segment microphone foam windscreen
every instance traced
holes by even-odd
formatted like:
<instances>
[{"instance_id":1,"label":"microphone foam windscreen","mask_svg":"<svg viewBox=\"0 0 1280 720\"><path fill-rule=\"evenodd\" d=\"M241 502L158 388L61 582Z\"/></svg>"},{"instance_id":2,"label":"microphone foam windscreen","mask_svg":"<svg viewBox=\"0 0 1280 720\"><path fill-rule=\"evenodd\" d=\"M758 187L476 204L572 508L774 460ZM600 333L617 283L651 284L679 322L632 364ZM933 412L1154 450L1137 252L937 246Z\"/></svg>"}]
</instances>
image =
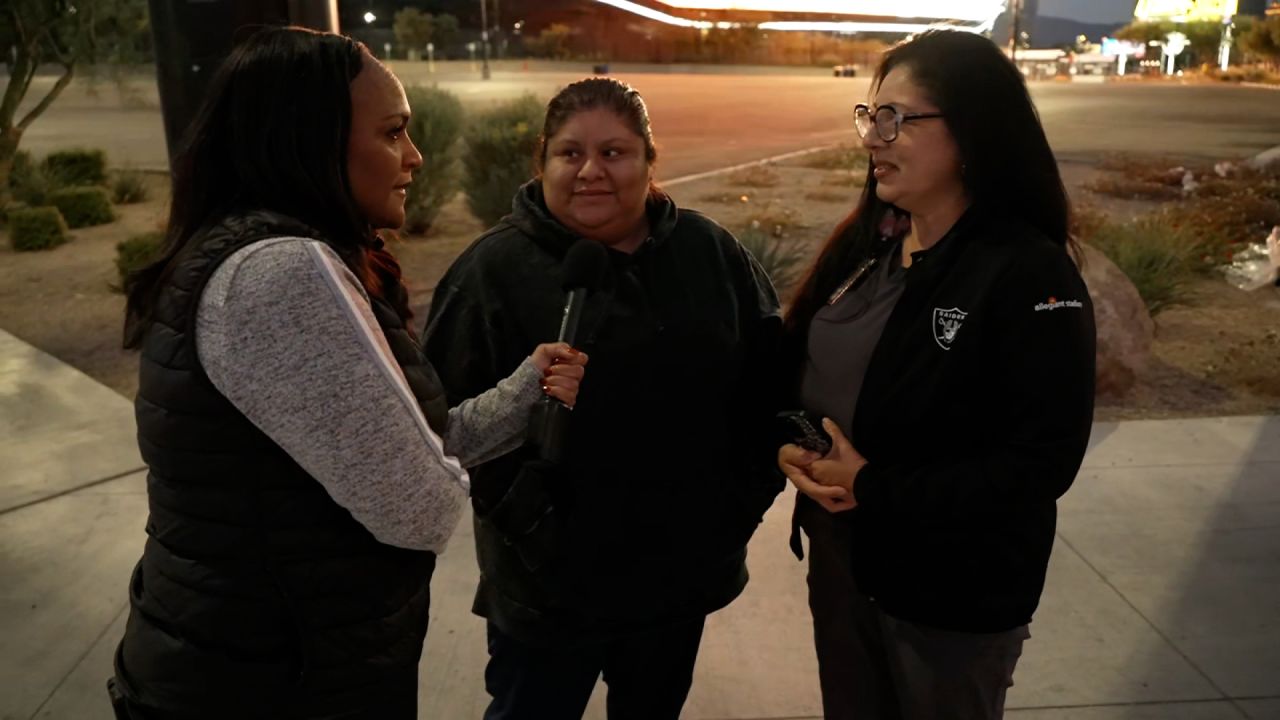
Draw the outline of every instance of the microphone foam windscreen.
<instances>
[{"instance_id":1,"label":"microphone foam windscreen","mask_svg":"<svg viewBox=\"0 0 1280 720\"><path fill-rule=\"evenodd\" d=\"M561 270L562 287L566 292L573 289L584 288L589 291L595 291L599 289L609 265L608 253L604 246L598 242L583 238L578 240L568 251L563 262Z\"/></svg>"}]
</instances>

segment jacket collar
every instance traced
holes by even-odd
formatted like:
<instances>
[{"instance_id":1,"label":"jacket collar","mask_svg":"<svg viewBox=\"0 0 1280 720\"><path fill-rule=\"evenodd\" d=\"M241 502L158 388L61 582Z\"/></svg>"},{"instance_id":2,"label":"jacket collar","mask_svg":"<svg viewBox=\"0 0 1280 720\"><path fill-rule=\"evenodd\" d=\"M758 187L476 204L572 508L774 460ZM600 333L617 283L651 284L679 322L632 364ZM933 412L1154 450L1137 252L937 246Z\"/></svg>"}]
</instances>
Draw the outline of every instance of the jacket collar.
<instances>
[{"instance_id":1,"label":"jacket collar","mask_svg":"<svg viewBox=\"0 0 1280 720\"><path fill-rule=\"evenodd\" d=\"M513 198L512 212L502 220L526 234L553 256L561 259L568 250L580 237L560 223L547 209L540 179L535 178L521 187ZM650 224L650 237L654 246L664 243L674 232L678 218L678 210L673 200L664 193L653 193L645 205Z\"/></svg>"}]
</instances>

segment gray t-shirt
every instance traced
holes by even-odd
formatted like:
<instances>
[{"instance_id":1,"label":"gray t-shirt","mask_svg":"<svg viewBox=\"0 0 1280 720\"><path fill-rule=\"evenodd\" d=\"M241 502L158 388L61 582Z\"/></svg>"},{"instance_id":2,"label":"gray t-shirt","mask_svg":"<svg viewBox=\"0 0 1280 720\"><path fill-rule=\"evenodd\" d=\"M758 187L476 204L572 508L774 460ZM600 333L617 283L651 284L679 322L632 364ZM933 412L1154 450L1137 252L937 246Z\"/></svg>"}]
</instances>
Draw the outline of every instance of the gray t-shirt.
<instances>
[{"instance_id":1,"label":"gray t-shirt","mask_svg":"<svg viewBox=\"0 0 1280 720\"><path fill-rule=\"evenodd\" d=\"M881 260L862 283L842 296L833 305L825 305L815 314L808 332L807 355L801 382L801 402L804 409L835 421L845 435L849 436L857 402L870 359L888 320L905 287L906 270L902 268L900 244Z\"/></svg>"},{"instance_id":2,"label":"gray t-shirt","mask_svg":"<svg viewBox=\"0 0 1280 720\"><path fill-rule=\"evenodd\" d=\"M195 340L202 365L216 389L325 488L329 495L383 543L413 549L442 552L464 509L470 489L466 469L520 447L533 405L541 396L541 376L529 359L497 387L450 410L444 438L431 430L373 315L367 293L340 258L326 244L308 239L283 237L257 242L236 252L215 270L200 299Z\"/></svg>"}]
</instances>

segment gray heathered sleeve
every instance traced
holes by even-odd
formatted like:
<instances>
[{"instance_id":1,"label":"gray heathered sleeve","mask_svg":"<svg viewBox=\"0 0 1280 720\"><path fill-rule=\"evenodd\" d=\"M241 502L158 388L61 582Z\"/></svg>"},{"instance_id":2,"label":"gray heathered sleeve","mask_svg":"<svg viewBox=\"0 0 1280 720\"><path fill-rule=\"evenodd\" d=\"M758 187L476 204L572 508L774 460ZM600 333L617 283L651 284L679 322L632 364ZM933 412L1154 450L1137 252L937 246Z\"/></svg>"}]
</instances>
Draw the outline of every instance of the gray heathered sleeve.
<instances>
[{"instance_id":1,"label":"gray heathered sleeve","mask_svg":"<svg viewBox=\"0 0 1280 720\"><path fill-rule=\"evenodd\" d=\"M531 406L540 393L538 371L528 361L496 388L451 410L448 437L443 441L428 426L385 342L360 283L326 244L298 238L276 238L245 247L223 263L210 280L200 300L196 332L197 347L203 367L213 383L243 414L280 446L381 542L407 548L442 552L466 504L470 481L458 458L482 461L519 445Z\"/></svg>"},{"instance_id":2,"label":"gray heathered sleeve","mask_svg":"<svg viewBox=\"0 0 1280 720\"><path fill-rule=\"evenodd\" d=\"M511 376L499 382L497 386L474 398L466 400L449 411L449 421L444 440L446 453L457 457L464 467L471 468L520 448L525 438L532 407L542 397L541 375L531 359L526 359Z\"/></svg>"}]
</instances>

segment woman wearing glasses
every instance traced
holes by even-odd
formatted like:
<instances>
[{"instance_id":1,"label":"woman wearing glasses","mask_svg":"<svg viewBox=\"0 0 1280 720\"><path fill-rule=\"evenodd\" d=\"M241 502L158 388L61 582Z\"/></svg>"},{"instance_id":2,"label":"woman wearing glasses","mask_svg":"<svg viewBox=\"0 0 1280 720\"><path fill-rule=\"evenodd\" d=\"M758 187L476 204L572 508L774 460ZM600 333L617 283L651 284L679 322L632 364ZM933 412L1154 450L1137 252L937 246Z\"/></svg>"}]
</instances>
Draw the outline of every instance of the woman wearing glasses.
<instances>
[{"instance_id":1,"label":"woman wearing glasses","mask_svg":"<svg viewBox=\"0 0 1280 720\"><path fill-rule=\"evenodd\" d=\"M1069 204L1054 159L1020 73L989 40L965 32L928 32L887 52L874 79L870 104L857 106L854 120L872 162L858 207L835 231L809 272L787 317L795 405L820 417L834 447L824 455L789 444L779 450L779 466L799 490L794 524L810 538L809 587L826 718L998 718L1043 585L1055 529L1057 499L1068 489L1082 461L1091 428L1095 341L1092 306L1070 253ZM791 543L800 555L799 530Z\"/></svg>"}]
</instances>

